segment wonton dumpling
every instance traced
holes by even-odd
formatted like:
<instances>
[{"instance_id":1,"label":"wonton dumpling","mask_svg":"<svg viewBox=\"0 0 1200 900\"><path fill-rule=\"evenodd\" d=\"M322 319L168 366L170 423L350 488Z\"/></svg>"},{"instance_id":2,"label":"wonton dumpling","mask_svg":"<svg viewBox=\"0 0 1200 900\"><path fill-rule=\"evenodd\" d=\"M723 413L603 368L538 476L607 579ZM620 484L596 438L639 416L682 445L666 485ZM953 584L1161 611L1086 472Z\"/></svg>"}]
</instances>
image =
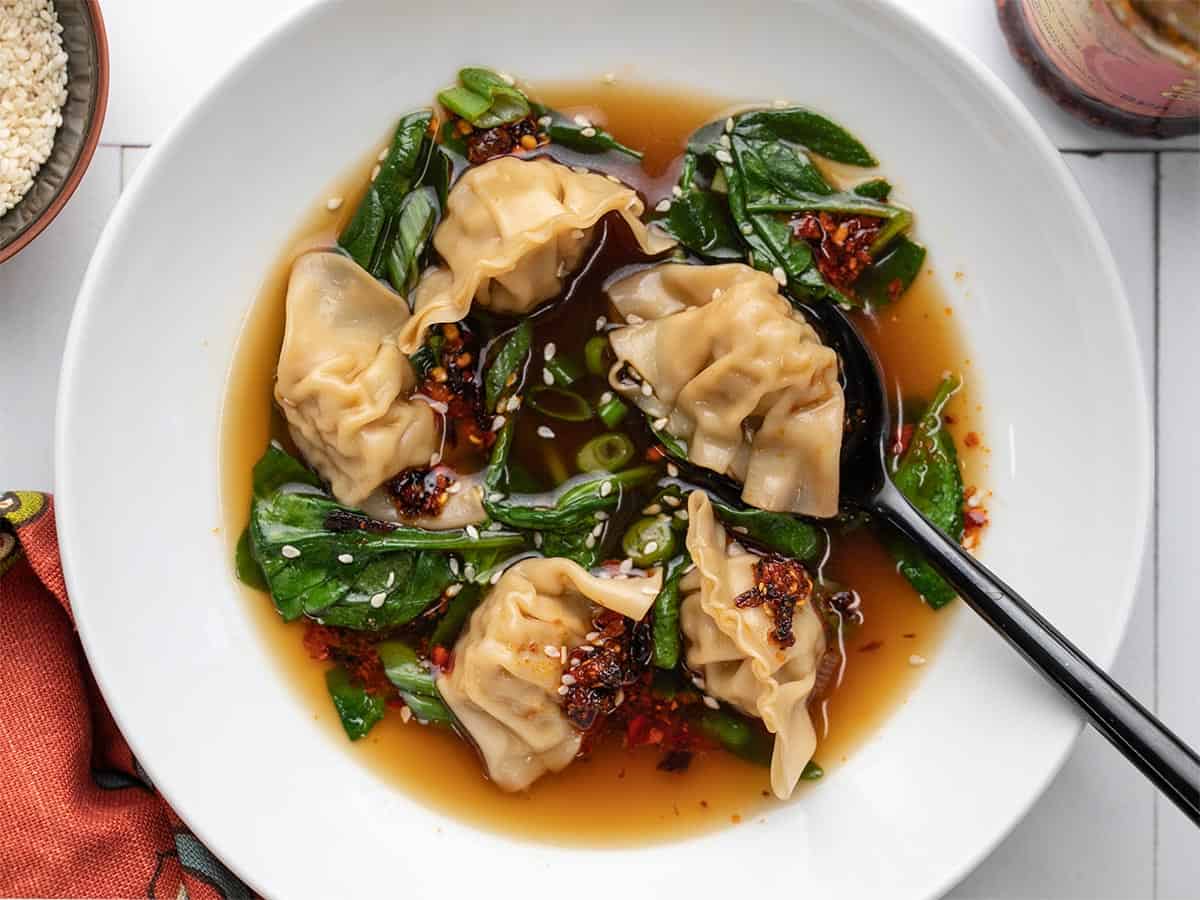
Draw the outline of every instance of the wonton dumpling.
<instances>
[{"instance_id":1,"label":"wonton dumpling","mask_svg":"<svg viewBox=\"0 0 1200 900\"><path fill-rule=\"evenodd\" d=\"M426 465L440 445L438 416L428 404L411 398L417 377L406 355L396 345L397 336L411 315L403 298L386 288L349 258L332 252L310 252L298 258L291 269L286 302L286 323L274 395L286 417L292 437L306 460L330 483L334 496L343 504L358 505L387 478L406 468Z\"/></svg>"},{"instance_id":2,"label":"wonton dumpling","mask_svg":"<svg viewBox=\"0 0 1200 900\"><path fill-rule=\"evenodd\" d=\"M681 625L685 640L687 666L704 676L706 693L762 720L775 739L771 765L771 782L774 793L783 800L789 797L816 747L816 735L807 706L825 646L825 634L819 615L808 601L795 609L793 624L794 645L783 649L770 638L774 624L764 606L738 608L734 599L754 586L757 557L728 542L725 530L715 517L709 497L695 490L688 501L689 523L686 544L697 567L682 579Z\"/></svg>"},{"instance_id":3,"label":"wonton dumpling","mask_svg":"<svg viewBox=\"0 0 1200 900\"><path fill-rule=\"evenodd\" d=\"M617 361L610 377L611 385L655 419L666 418L666 430L686 444L688 458L695 463L743 482L742 498L750 505L767 510L830 517L838 513L840 450L843 430L844 396L838 381L838 357L779 293L775 278L743 264L700 266L672 263L645 270L620 281L607 289L614 306L630 324L609 333ZM641 384L616 377L627 363L654 390L651 396L643 395Z\"/></svg>"},{"instance_id":4,"label":"wonton dumpling","mask_svg":"<svg viewBox=\"0 0 1200 900\"><path fill-rule=\"evenodd\" d=\"M594 226L606 213L619 212L644 251L653 255L675 245L663 234L649 231L639 218L644 206L633 189L594 173L580 172L547 159L524 160L507 155L467 170L449 193L447 215L435 232L433 244L444 263L427 271L413 293L414 316L401 336L400 345L408 354L419 348L430 325L460 321L468 312L473 300L498 314L521 315L561 292L565 277L579 267L592 243Z\"/></svg>"},{"instance_id":5,"label":"wonton dumpling","mask_svg":"<svg viewBox=\"0 0 1200 900\"><path fill-rule=\"evenodd\" d=\"M648 578L604 579L593 576L572 561L559 558L525 560L507 570L474 614L455 647L451 672L438 677L438 691L480 751L491 779L505 791L522 790L546 772L559 772L576 757L582 734L571 725L563 711L558 691L564 667L560 656L546 656L545 647L566 647L568 652L583 644L592 627L592 608L597 605L639 621L647 614L661 585L660 571Z\"/></svg>"},{"instance_id":6,"label":"wonton dumpling","mask_svg":"<svg viewBox=\"0 0 1200 900\"><path fill-rule=\"evenodd\" d=\"M466 475L452 474L453 484L458 485L447 497L440 511L435 515L424 515L413 517L401 517L383 488L377 489L364 501L361 507L370 517L385 521L398 522L414 527L430 530L446 530L462 528L468 525L484 523L488 517L483 505L483 471Z\"/></svg>"}]
</instances>

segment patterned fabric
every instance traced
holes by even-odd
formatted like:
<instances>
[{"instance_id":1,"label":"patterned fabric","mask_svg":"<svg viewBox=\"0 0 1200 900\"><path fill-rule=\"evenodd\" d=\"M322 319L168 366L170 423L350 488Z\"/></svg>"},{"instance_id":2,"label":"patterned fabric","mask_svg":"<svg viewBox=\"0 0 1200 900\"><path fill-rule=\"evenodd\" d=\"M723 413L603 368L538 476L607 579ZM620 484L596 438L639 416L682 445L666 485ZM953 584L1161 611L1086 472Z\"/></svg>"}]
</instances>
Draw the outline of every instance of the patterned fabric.
<instances>
[{"instance_id":1,"label":"patterned fabric","mask_svg":"<svg viewBox=\"0 0 1200 900\"><path fill-rule=\"evenodd\" d=\"M51 496L33 492L0 493L0 713L0 896L40 897L187 898L198 900L253 897L252 892L203 846L156 793L117 728L93 680L77 638L60 564Z\"/></svg>"}]
</instances>

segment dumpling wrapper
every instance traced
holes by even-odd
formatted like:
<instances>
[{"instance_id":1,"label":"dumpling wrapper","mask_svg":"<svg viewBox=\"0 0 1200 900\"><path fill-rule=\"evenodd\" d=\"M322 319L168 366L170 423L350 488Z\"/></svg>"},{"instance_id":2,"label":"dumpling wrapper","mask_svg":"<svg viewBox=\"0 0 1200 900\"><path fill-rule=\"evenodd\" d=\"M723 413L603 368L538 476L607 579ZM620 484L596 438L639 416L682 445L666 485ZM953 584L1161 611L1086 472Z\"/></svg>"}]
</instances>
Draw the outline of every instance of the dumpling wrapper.
<instances>
[{"instance_id":1,"label":"dumpling wrapper","mask_svg":"<svg viewBox=\"0 0 1200 900\"><path fill-rule=\"evenodd\" d=\"M513 316L524 314L562 291L565 277L577 270L592 245L595 224L607 213L616 212L625 220L643 251L652 255L673 247L675 242L660 231L651 231L640 219L644 207L636 192L597 173L581 172L544 158L528 160L505 156L467 170L449 192L447 214L435 232L432 243L444 263L427 270L412 295L414 315L401 336L400 347L407 353L416 352L431 325L459 321L468 314L473 300L493 312Z\"/></svg>"},{"instance_id":2,"label":"dumpling wrapper","mask_svg":"<svg viewBox=\"0 0 1200 900\"><path fill-rule=\"evenodd\" d=\"M437 677L438 691L478 748L491 779L506 792L525 789L544 773L562 771L578 754L582 737L563 712L558 691L564 669L560 656L546 656L545 647L566 647L568 652L583 644L592 627L593 606L600 606L639 621L647 614L661 586L661 571L645 578L605 579L595 577L573 562L562 558L528 559L508 569L473 615L455 647L451 672Z\"/></svg>"},{"instance_id":3,"label":"dumpling wrapper","mask_svg":"<svg viewBox=\"0 0 1200 900\"><path fill-rule=\"evenodd\" d=\"M409 526L431 530L446 530L462 528L468 525L484 523L488 517L483 505L483 471L465 475L453 474L452 478L458 486L454 493L449 494L439 513L435 515L423 515L415 517L401 517L382 488L375 490L362 504L362 510L373 518L393 522L399 522Z\"/></svg>"},{"instance_id":4,"label":"dumpling wrapper","mask_svg":"<svg viewBox=\"0 0 1200 900\"><path fill-rule=\"evenodd\" d=\"M774 278L743 264L704 266L668 263L639 272L612 285L607 292L617 310L630 324L609 333L617 361L609 378L613 387L655 419L666 418L666 430L687 445L688 460L742 482L744 502L765 510L831 517L838 513L840 451L843 431L844 397L838 378L838 357L780 294ZM654 389L651 396L644 395L639 384L622 381L616 376L627 363Z\"/></svg>"},{"instance_id":5,"label":"dumpling wrapper","mask_svg":"<svg viewBox=\"0 0 1200 900\"><path fill-rule=\"evenodd\" d=\"M332 252L309 252L296 259L291 270L286 301L286 326L277 372L274 395L287 420L292 437L306 460L330 483L333 494L341 503L357 506L386 479L406 468L428 465L432 454L441 447L438 416L427 403L410 399L418 381L410 361L397 345L397 337L411 315L403 298L380 283L348 257Z\"/></svg>"},{"instance_id":6,"label":"dumpling wrapper","mask_svg":"<svg viewBox=\"0 0 1200 900\"><path fill-rule=\"evenodd\" d=\"M796 608L793 623L794 645L784 649L769 638L774 624L764 606L737 608L735 598L754 586L756 557L735 544L727 545L726 531L716 518L707 495L694 490L688 501L689 524L686 542L696 568L682 579L681 626L685 640L687 665L704 677L707 693L762 721L775 737L771 763L771 787L778 798L788 799L816 748L816 734L807 706L826 644L822 621L810 602Z\"/></svg>"}]
</instances>

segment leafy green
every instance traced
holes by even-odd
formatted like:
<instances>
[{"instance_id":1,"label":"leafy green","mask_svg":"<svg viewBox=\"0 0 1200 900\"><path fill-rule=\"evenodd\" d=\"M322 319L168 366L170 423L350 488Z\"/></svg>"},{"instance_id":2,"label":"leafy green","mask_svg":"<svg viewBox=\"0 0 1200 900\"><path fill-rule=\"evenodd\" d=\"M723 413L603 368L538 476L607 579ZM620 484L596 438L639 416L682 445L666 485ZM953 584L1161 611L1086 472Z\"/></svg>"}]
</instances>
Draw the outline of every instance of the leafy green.
<instances>
[{"instance_id":1,"label":"leafy green","mask_svg":"<svg viewBox=\"0 0 1200 900\"><path fill-rule=\"evenodd\" d=\"M722 194L698 187L695 178L698 163L696 154L690 152L686 157L678 184L679 190L666 213L656 213L653 218L662 230L674 237L679 243L699 256L710 261L741 260L745 255L736 225L730 213L727 198Z\"/></svg>"},{"instance_id":2,"label":"leafy green","mask_svg":"<svg viewBox=\"0 0 1200 900\"><path fill-rule=\"evenodd\" d=\"M612 152L623 154L637 160L642 160L642 153L619 142L609 133L596 125L589 123L585 124L568 118L558 111L539 104L533 104L533 112L552 142L580 153L591 155Z\"/></svg>"},{"instance_id":3,"label":"leafy green","mask_svg":"<svg viewBox=\"0 0 1200 900\"><path fill-rule=\"evenodd\" d=\"M273 445L255 467L250 529L251 552L263 573L275 605L286 621L306 615L331 625L374 631L409 622L440 597L447 586L456 581L449 551L515 550L524 544L523 536L510 531L487 531L475 537L465 530L432 531L377 521L335 502L313 483L318 480L295 459Z\"/></svg>"},{"instance_id":4,"label":"leafy green","mask_svg":"<svg viewBox=\"0 0 1200 900\"><path fill-rule=\"evenodd\" d=\"M700 717L699 724L703 734L722 745L726 750L754 764L769 767L774 747L774 738L759 721L749 719L723 708L716 710L706 709Z\"/></svg>"},{"instance_id":5,"label":"leafy green","mask_svg":"<svg viewBox=\"0 0 1200 900\"><path fill-rule=\"evenodd\" d=\"M385 700L367 692L363 686L353 683L345 670L339 666L326 671L326 686L347 736L354 742L367 734L376 723L382 719L385 709Z\"/></svg>"},{"instance_id":6,"label":"leafy green","mask_svg":"<svg viewBox=\"0 0 1200 900\"><path fill-rule=\"evenodd\" d=\"M519 390L529 356L533 335L533 328L529 319L525 319L503 338L499 350L488 366L484 381L486 405L489 411L495 412L500 399L511 391Z\"/></svg>"},{"instance_id":7,"label":"leafy green","mask_svg":"<svg viewBox=\"0 0 1200 900\"><path fill-rule=\"evenodd\" d=\"M822 115L800 107L791 107L780 109L763 109L743 114L736 119L737 130L743 135L761 142L788 141L804 146L811 151L834 161L862 167L874 167L879 163L860 141L840 126Z\"/></svg>"},{"instance_id":8,"label":"leafy green","mask_svg":"<svg viewBox=\"0 0 1200 900\"><path fill-rule=\"evenodd\" d=\"M444 613L430 636L430 645L448 647L452 646L471 614L481 601L483 593L481 586L477 583L467 583L457 595L450 600Z\"/></svg>"},{"instance_id":9,"label":"leafy green","mask_svg":"<svg viewBox=\"0 0 1200 900\"><path fill-rule=\"evenodd\" d=\"M460 85L440 92L437 97L440 103L478 128L487 129L520 120L530 113L530 103L525 94L498 74L486 68L468 67L460 70L458 74Z\"/></svg>"},{"instance_id":10,"label":"leafy green","mask_svg":"<svg viewBox=\"0 0 1200 900\"><path fill-rule=\"evenodd\" d=\"M672 558L666 565L662 587L656 597L653 607L653 665L659 669L672 670L678 665L682 643L679 620L681 599L679 583L691 563L691 556L685 551Z\"/></svg>"},{"instance_id":11,"label":"leafy green","mask_svg":"<svg viewBox=\"0 0 1200 900\"><path fill-rule=\"evenodd\" d=\"M493 519L519 529L544 531L587 530L595 526L595 512L607 512L617 507L623 489L650 482L658 472L653 466L642 466L613 474L581 476L556 493L552 505L545 505L545 498L511 496L498 502L485 497L484 508Z\"/></svg>"},{"instance_id":12,"label":"leafy green","mask_svg":"<svg viewBox=\"0 0 1200 900\"><path fill-rule=\"evenodd\" d=\"M871 266L864 271L855 284L855 293L864 301L875 306L885 305L900 297L909 287L919 274L926 255L925 247L901 235L884 255L875 260Z\"/></svg>"},{"instance_id":13,"label":"leafy green","mask_svg":"<svg viewBox=\"0 0 1200 900\"><path fill-rule=\"evenodd\" d=\"M888 201L893 186L885 178L877 177L860 183L853 188L853 193L863 197L867 197L884 203Z\"/></svg>"},{"instance_id":14,"label":"leafy green","mask_svg":"<svg viewBox=\"0 0 1200 900\"><path fill-rule=\"evenodd\" d=\"M910 211L901 207L884 204L859 195L853 192L847 193L819 194L797 192L788 195L770 194L763 195L747 206L750 213L807 212L827 212L837 214L867 216L884 220L884 224L872 245L871 253L878 253L894 238L911 226L912 216Z\"/></svg>"},{"instance_id":15,"label":"leafy green","mask_svg":"<svg viewBox=\"0 0 1200 900\"><path fill-rule=\"evenodd\" d=\"M812 563L823 555L825 548L825 538L821 529L793 515L750 508L739 509L729 505L719 498L709 495L718 517L728 525L745 530L744 534L751 541L788 557Z\"/></svg>"},{"instance_id":16,"label":"leafy green","mask_svg":"<svg viewBox=\"0 0 1200 900\"><path fill-rule=\"evenodd\" d=\"M236 574L241 582L251 588L266 591L268 586L265 575L253 556L250 537L250 529L248 525L242 532L236 546L235 556Z\"/></svg>"},{"instance_id":17,"label":"leafy green","mask_svg":"<svg viewBox=\"0 0 1200 900\"><path fill-rule=\"evenodd\" d=\"M377 277L384 276L390 241L397 229L397 220L405 200L413 189L420 184L428 169L434 146L429 134L433 111L424 109L407 115L398 123L390 148L355 215L339 239L339 244L364 268Z\"/></svg>"},{"instance_id":18,"label":"leafy green","mask_svg":"<svg viewBox=\"0 0 1200 900\"><path fill-rule=\"evenodd\" d=\"M411 647L397 639L381 642L376 648L387 678L397 688L400 695L416 717L423 721L449 725L454 719L438 693L432 672Z\"/></svg>"},{"instance_id":19,"label":"leafy green","mask_svg":"<svg viewBox=\"0 0 1200 900\"><path fill-rule=\"evenodd\" d=\"M892 460L892 477L897 487L929 520L954 540L961 541L964 529L963 513L964 487L953 438L943 424L943 412L951 396L959 389L961 382L957 376L950 376L943 381L929 406L916 424L911 440L903 455ZM940 608L955 598L956 592L928 563L912 545L898 538L890 538L891 548L899 564L898 569L932 608Z\"/></svg>"}]
</instances>

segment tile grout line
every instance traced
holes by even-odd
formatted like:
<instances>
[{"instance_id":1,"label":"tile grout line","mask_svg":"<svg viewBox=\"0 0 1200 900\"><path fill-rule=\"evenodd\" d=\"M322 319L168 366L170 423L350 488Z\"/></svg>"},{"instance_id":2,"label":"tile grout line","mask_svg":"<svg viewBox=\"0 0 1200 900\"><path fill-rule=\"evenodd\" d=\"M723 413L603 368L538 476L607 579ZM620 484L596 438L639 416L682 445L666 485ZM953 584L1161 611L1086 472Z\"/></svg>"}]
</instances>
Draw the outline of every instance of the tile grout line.
<instances>
[{"instance_id":1,"label":"tile grout line","mask_svg":"<svg viewBox=\"0 0 1200 900\"><path fill-rule=\"evenodd\" d=\"M1080 155L1094 157L1109 154L1129 155L1146 154L1157 156L1169 154L1193 154L1200 153L1200 146L1195 147L1133 148L1093 148L1079 147L1059 148L1060 152L1064 154Z\"/></svg>"},{"instance_id":2,"label":"tile grout line","mask_svg":"<svg viewBox=\"0 0 1200 900\"><path fill-rule=\"evenodd\" d=\"M1152 550L1152 562L1154 577L1153 631L1152 652L1153 663L1152 700L1154 713L1159 713L1159 676L1160 665L1159 642L1159 601L1160 597L1159 534L1160 514L1159 510L1161 482L1160 461L1160 375L1162 366L1161 353L1161 297L1160 286L1162 262L1161 221L1162 174L1162 152L1154 151L1153 159L1152 197L1154 265L1152 282L1154 299L1153 337L1154 366L1153 379L1153 459L1154 467L1153 490L1154 539ZM1152 796L1152 896L1157 900L1159 881L1159 798L1156 791Z\"/></svg>"}]
</instances>

